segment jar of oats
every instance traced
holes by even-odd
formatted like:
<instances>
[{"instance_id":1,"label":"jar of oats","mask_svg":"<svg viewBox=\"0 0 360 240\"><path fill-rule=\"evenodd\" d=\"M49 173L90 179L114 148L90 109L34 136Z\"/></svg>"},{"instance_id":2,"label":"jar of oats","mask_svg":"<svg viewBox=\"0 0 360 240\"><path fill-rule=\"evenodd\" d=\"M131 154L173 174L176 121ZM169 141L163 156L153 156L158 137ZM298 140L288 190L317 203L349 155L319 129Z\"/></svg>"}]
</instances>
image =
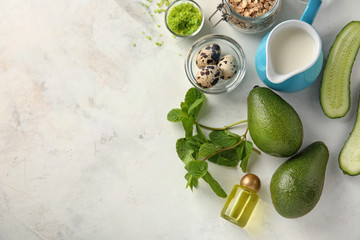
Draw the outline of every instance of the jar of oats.
<instances>
[{"instance_id":1,"label":"jar of oats","mask_svg":"<svg viewBox=\"0 0 360 240\"><path fill-rule=\"evenodd\" d=\"M242 32L247 33L257 33L265 30L271 27L274 23L276 19L279 14L281 8L282 0L222 0L222 3L219 4L216 11L209 17L209 20L213 27L214 27L222 21L228 22L236 29ZM215 23L212 22L212 18L219 12L221 13L221 18Z\"/></svg>"}]
</instances>

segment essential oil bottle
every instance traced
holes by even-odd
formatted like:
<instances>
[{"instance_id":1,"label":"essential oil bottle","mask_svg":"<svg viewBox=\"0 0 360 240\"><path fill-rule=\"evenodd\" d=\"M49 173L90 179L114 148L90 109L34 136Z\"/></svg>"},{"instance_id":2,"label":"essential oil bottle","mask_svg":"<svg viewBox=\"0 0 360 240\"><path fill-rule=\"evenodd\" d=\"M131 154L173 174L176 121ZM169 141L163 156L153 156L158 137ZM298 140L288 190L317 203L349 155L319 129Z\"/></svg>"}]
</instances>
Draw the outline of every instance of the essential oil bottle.
<instances>
[{"instance_id":1,"label":"essential oil bottle","mask_svg":"<svg viewBox=\"0 0 360 240\"><path fill-rule=\"evenodd\" d=\"M260 179L256 175L252 174L246 174L241 180L239 185L235 185L229 195L221 212L221 216L227 220L241 227L245 227L257 203L259 198L257 194L261 186Z\"/></svg>"}]
</instances>

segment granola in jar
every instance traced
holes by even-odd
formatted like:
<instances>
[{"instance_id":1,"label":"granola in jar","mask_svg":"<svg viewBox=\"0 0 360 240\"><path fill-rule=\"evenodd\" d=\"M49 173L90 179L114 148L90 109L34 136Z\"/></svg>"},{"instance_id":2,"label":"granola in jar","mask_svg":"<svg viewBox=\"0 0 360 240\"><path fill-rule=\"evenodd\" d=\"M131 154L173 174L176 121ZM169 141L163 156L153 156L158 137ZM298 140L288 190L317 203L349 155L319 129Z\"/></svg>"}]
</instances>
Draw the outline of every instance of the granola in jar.
<instances>
[{"instance_id":1,"label":"granola in jar","mask_svg":"<svg viewBox=\"0 0 360 240\"><path fill-rule=\"evenodd\" d=\"M280 11L281 5L281 0L228 0L229 7L233 13L229 16L229 21L234 27L243 32L251 33L255 33L263 31L267 29L272 26L276 19Z\"/></svg>"},{"instance_id":2,"label":"granola in jar","mask_svg":"<svg viewBox=\"0 0 360 240\"><path fill-rule=\"evenodd\" d=\"M270 10L274 5L276 1L277 0L229 0L229 2L232 8L239 14L245 17L258 17L264 14Z\"/></svg>"},{"instance_id":3,"label":"granola in jar","mask_svg":"<svg viewBox=\"0 0 360 240\"><path fill-rule=\"evenodd\" d=\"M250 33L256 33L261 32L271 27L275 22L280 11L282 3L282 0L222 0L222 3L218 5L217 10L211 15L209 19L214 28L219 22L224 21L229 22L231 26L241 32ZM221 13L222 17L216 24L212 24L211 19L217 12Z\"/></svg>"}]
</instances>

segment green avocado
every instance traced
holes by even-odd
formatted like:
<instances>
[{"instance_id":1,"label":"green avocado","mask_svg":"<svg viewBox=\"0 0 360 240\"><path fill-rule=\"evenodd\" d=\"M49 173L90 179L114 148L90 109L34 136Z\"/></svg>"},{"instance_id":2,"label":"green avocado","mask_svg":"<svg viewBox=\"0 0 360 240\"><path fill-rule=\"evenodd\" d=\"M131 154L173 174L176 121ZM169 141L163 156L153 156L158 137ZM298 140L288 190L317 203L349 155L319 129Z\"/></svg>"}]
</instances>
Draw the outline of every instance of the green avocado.
<instances>
[{"instance_id":1,"label":"green avocado","mask_svg":"<svg viewBox=\"0 0 360 240\"><path fill-rule=\"evenodd\" d=\"M323 142L318 141L313 143L302 151L292 157L281 165L275 172L272 177L270 184L270 191L273 204L277 212L282 216L286 218L297 218L305 215L311 211L315 207L319 200L323 189L326 168L329 156L328 150L326 146Z\"/></svg>"},{"instance_id":2,"label":"green avocado","mask_svg":"<svg viewBox=\"0 0 360 240\"><path fill-rule=\"evenodd\" d=\"M250 92L248 98L248 126L250 135L255 145L262 151L270 155L281 157L289 157L296 153L302 145L303 137L303 126L300 117L290 104L289 104L277 94L268 88L262 87L255 87Z\"/></svg>"}]
</instances>

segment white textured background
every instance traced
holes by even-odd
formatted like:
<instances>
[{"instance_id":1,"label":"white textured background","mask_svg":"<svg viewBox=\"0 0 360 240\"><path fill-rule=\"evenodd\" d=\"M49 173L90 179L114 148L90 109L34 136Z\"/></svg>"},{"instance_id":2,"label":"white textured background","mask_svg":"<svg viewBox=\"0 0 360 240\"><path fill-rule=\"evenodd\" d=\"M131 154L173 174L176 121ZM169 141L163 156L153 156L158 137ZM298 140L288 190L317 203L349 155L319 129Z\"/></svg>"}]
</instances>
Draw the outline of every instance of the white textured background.
<instances>
[{"instance_id":1,"label":"white textured background","mask_svg":"<svg viewBox=\"0 0 360 240\"><path fill-rule=\"evenodd\" d=\"M247 228L242 229L218 217L225 200L216 197L203 181L194 193L185 188L183 163L178 159L175 150L175 141L184 135L180 125L167 122L166 115L169 110L178 106L190 84L187 80L183 68L184 58L190 46L198 37L211 33L225 34L240 42L247 56L248 71L241 85L231 93L219 96L210 96L200 115L202 123L219 126L246 118L246 97L253 85L262 85L256 74L253 62L256 48L264 34L248 35L237 32L224 22L212 30L207 19L204 28L197 36L189 39L174 39L166 30L163 23L163 15L155 14L153 22L140 1L126 0L74 0L56 1L34 0L0 0L0 240L77 239L157 239L359 239L360 196L359 177L344 176L338 167L337 156L354 124L360 84L360 60L355 61L352 76L352 108L345 118L336 120L326 119L319 105L319 93L320 79L308 89L298 93L279 94L293 105L303 120L305 135L303 147L317 140L322 140L329 146L330 155L323 194L317 206L310 214L295 220L284 219L276 213L271 203L269 184L272 174L285 159L253 154L250 159L249 170L261 178L263 186L259 194L261 199ZM322 37L325 56L340 29L352 20L360 20L358 0L325 0L313 24ZM226 168L209 164L210 171L228 193L243 175L239 168ZM295 0L284 0L281 15L277 22L300 17L306 5ZM220 1L198 0L208 18ZM155 46L156 41L165 41L162 47ZM153 40L145 39L150 34ZM153 0L152 6L159 1ZM239 128L240 134L245 128Z\"/></svg>"}]
</instances>

